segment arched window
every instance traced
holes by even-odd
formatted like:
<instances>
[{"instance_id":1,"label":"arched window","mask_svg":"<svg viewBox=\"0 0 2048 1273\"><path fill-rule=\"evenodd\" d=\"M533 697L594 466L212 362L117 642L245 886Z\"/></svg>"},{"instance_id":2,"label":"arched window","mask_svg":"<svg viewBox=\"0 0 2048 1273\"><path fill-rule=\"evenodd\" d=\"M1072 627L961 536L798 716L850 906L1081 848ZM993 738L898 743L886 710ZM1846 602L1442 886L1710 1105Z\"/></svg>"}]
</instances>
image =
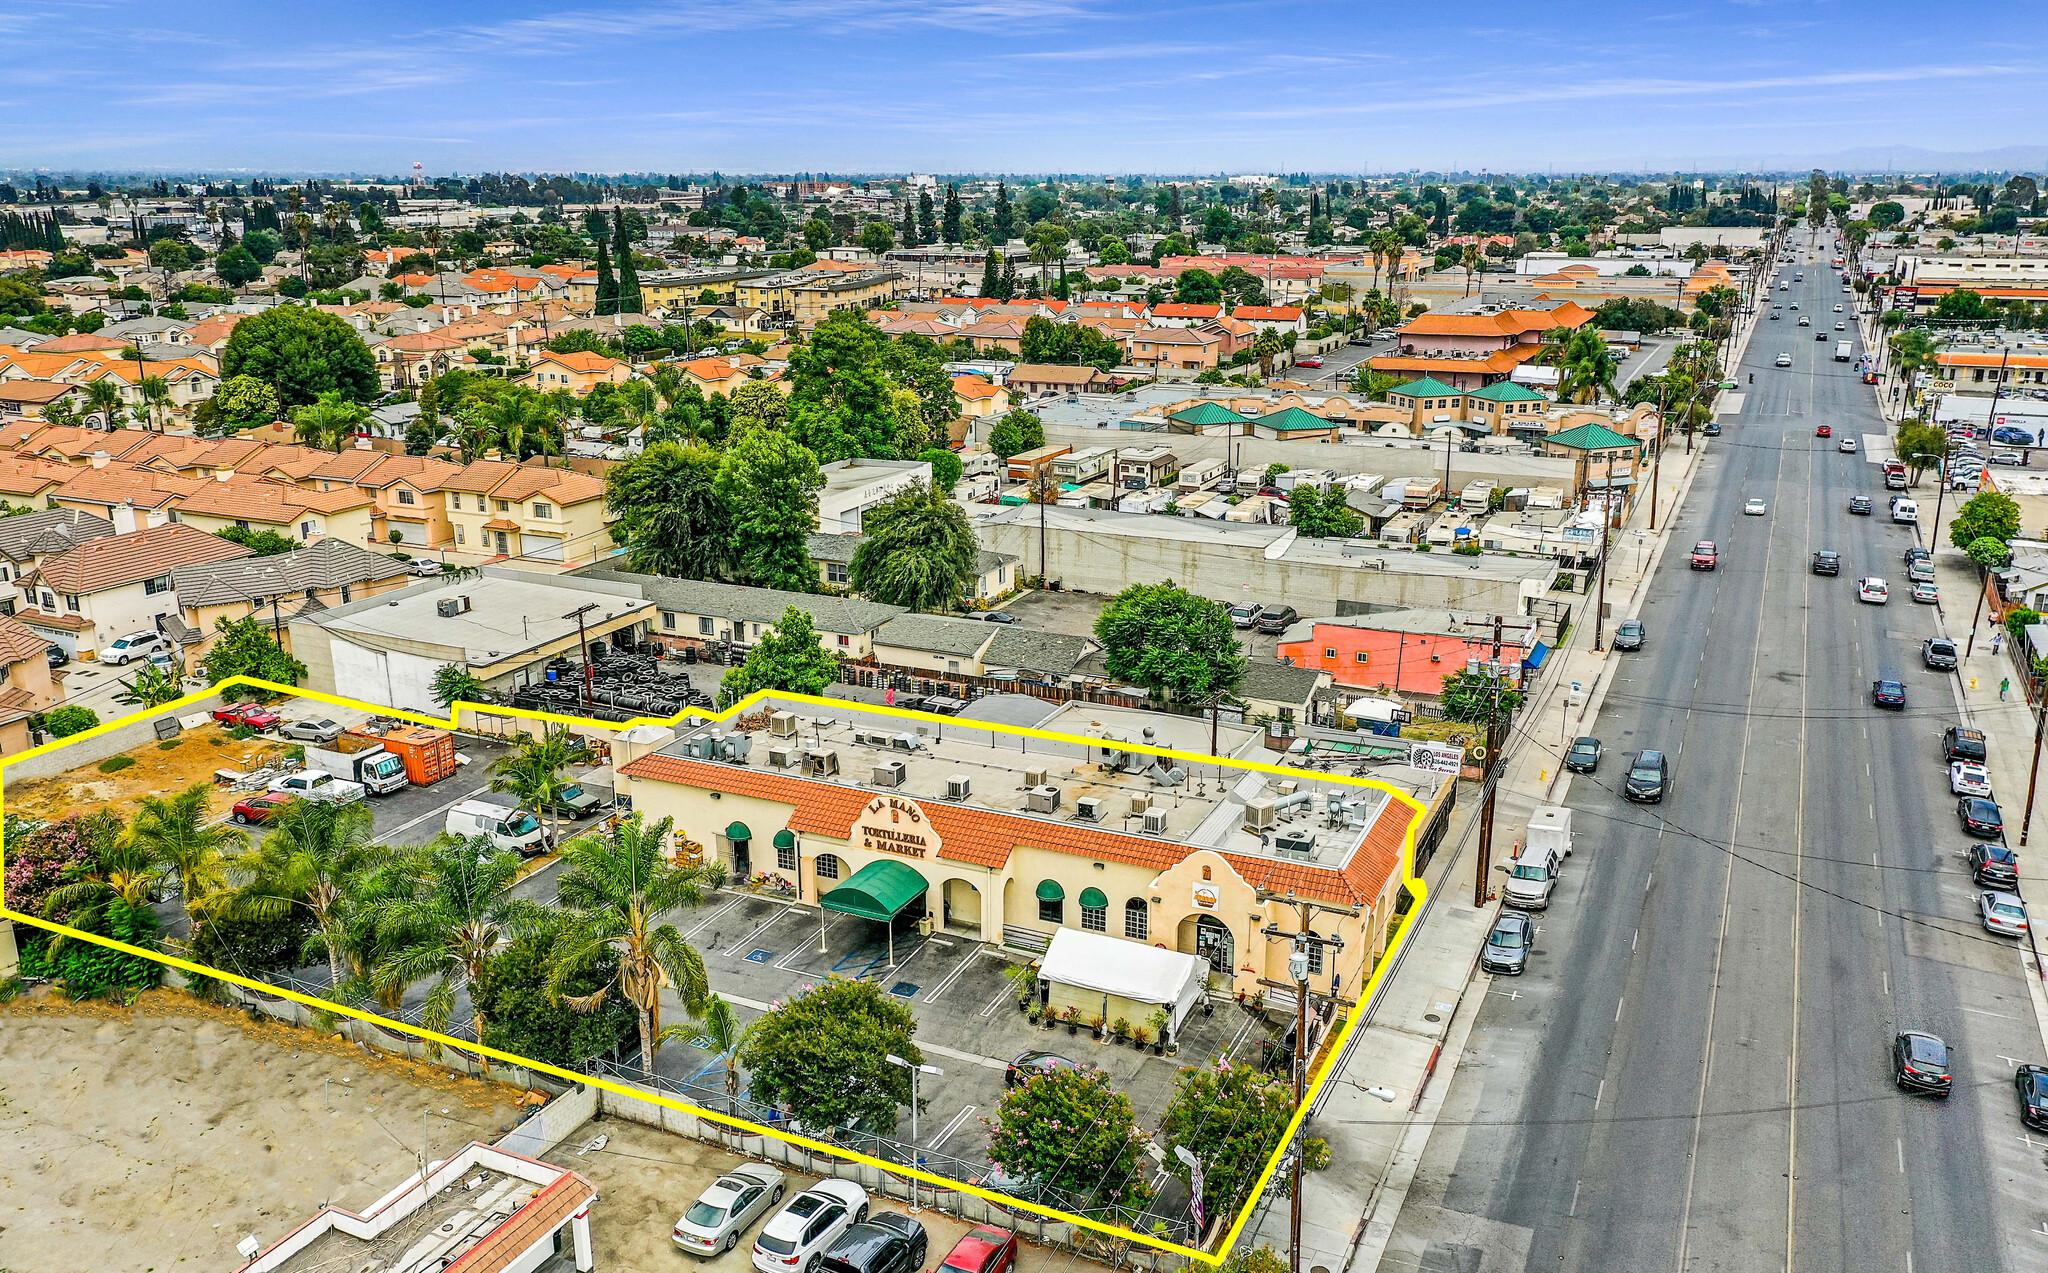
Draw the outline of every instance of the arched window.
<instances>
[{"instance_id":1,"label":"arched window","mask_svg":"<svg viewBox=\"0 0 2048 1273\"><path fill-rule=\"evenodd\" d=\"M1056 880L1041 880L1036 889L1036 896L1039 902L1038 915L1040 922L1063 923L1064 889Z\"/></svg>"},{"instance_id":2,"label":"arched window","mask_svg":"<svg viewBox=\"0 0 2048 1273\"><path fill-rule=\"evenodd\" d=\"M1106 920L1108 900L1105 894L1098 889L1091 887L1083 891L1079 899L1081 911L1081 925L1084 930L1106 934L1107 926Z\"/></svg>"},{"instance_id":3,"label":"arched window","mask_svg":"<svg viewBox=\"0 0 2048 1273\"><path fill-rule=\"evenodd\" d=\"M1124 931L1126 937L1135 940L1146 940L1149 934L1149 912L1147 904L1143 898L1134 897L1127 900L1124 906Z\"/></svg>"},{"instance_id":4,"label":"arched window","mask_svg":"<svg viewBox=\"0 0 2048 1273\"><path fill-rule=\"evenodd\" d=\"M815 869L817 878L835 880L841 877L840 861L834 854L820 854L816 859Z\"/></svg>"}]
</instances>

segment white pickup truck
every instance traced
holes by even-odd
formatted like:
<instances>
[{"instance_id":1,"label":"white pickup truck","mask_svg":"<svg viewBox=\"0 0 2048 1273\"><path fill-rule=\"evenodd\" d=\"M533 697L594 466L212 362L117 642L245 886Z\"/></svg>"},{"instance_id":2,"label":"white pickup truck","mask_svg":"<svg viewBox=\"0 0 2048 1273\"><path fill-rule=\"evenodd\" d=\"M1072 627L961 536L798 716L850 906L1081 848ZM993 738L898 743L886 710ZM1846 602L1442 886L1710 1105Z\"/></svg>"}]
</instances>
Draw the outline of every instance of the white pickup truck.
<instances>
[{"instance_id":1,"label":"white pickup truck","mask_svg":"<svg viewBox=\"0 0 2048 1273\"><path fill-rule=\"evenodd\" d=\"M275 793L285 793L316 802L341 803L345 804L358 802L365 797L365 789L362 784L337 778L328 773L309 770L276 778L269 783L268 790Z\"/></svg>"}]
</instances>

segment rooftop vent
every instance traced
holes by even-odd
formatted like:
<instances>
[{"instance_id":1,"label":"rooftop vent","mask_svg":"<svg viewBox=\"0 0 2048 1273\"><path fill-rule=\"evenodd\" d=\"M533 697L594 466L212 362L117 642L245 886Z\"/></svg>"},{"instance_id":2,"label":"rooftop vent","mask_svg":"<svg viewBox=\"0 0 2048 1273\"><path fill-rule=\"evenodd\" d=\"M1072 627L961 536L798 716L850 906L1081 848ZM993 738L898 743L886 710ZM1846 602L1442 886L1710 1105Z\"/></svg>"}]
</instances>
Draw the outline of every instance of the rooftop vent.
<instances>
[{"instance_id":1,"label":"rooftop vent","mask_svg":"<svg viewBox=\"0 0 2048 1273\"><path fill-rule=\"evenodd\" d=\"M872 782L876 787L900 788L907 779L907 766L901 760L890 760L874 764L872 771Z\"/></svg>"}]
</instances>

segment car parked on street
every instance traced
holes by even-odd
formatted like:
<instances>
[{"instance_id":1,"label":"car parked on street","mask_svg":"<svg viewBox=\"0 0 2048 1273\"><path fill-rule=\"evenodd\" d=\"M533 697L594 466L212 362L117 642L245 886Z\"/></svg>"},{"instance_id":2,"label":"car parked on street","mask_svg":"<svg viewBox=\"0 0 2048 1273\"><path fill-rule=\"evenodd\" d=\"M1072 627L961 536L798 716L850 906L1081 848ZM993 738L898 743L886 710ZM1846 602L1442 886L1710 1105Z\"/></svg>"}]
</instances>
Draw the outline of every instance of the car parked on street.
<instances>
[{"instance_id":1,"label":"car parked on street","mask_svg":"<svg viewBox=\"0 0 2048 1273\"><path fill-rule=\"evenodd\" d=\"M1255 629L1261 633L1274 634L1284 633L1287 628L1298 620L1298 614L1292 606L1283 605L1276 608L1264 608L1254 624Z\"/></svg>"},{"instance_id":2,"label":"car parked on street","mask_svg":"<svg viewBox=\"0 0 2048 1273\"><path fill-rule=\"evenodd\" d=\"M1247 602L1230 606L1228 612L1235 627L1241 629L1251 628L1256 622L1263 612L1264 608L1261 604Z\"/></svg>"},{"instance_id":3,"label":"car parked on street","mask_svg":"<svg viewBox=\"0 0 2048 1273\"><path fill-rule=\"evenodd\" d=\"M1957 761L1949 765L1949 783L1952 795L1963 796L1991 797L1992 789L1986 767L1975 762Z\"/></svg>"},{"instance_id":4,"label":"car parked on street","mask_svg":"<svg viewBox=\"0 0 2048 1273\"><path fill-rule=\"evenodd\" d=\"M282 724L282 717L269 709L253 704L241 704L220 708L211 713L212 719L231 727L242 726L260 732L268 731Z\"/></svg>"},{"instance_id":5,"label":"car parked on street","mask_svg":"<svg viewBox=\"0 0 2048 1273\"><path fill-rule=\"evenodd\" d=\"M785 1189L783 1172L764 1163L742 1162L709 1185L674 1224L672 1238L678 1248L698 1254L715 1254L734 1250L745 1230L781 1198Z\"/></svg>"},{"instance_id":6,"label":"car parked on street","mask_svg":"<svg viewBox=\"0 0 2048 1273\"><path fill-rule=\"evenodd\" d=\"M1534 923L1527 915L1505 910L1497 917L1488 934L1480 959L1482 970L1518 976L1526 971L1527 961L1535 940Z\"/></svg>"},{"instance_id":7,"label":"car parked on street","mask_svg":"<svg viewBox=\"0 0 2048 1273\"><path fill-rule=\"evenodd\" d=\"M1982 763L1988 760L1985 736L1981 731L1963 726L1952 726L1944 731L1942 747L1944 761L1970 760Z\"/></svg>"},{"instance_id":8,"label":"car parked on street","mask_svg":"<svg viewBox=\"0 0 2048 1273\"><path fill-rule=\"evenodd\" d=\"M280 737L306 742L323 743L332 742L341 736L344 727L332 719L321 718L292 721L281 726L278 731Z\"/></svg>"},{"instance_id":9,"label":"car parked on street","mask_svg":"<svg viewBox=\"0 0 2048 1273\"><path fill-rule=\"evenodd\" d=\"M2021 1120L2029 1129L2048 1130L2048 1067L2031 1064L2019 1064L2016 1069L2014 1082Z\"/></svg>"},{"instance_id":10,"label":"car parked on street","mask_svg":"<svg viewBox=\"0 0 2048 1273\"><path fill-rule=\"evenodd\" d=\"M2026 937L2028 930L2028 923L2024 904L2018 896L2010 892L1987 889L1979 895L1980 922L1986 931L1999 936Z\"/></svg>"},{"instance_id":11,"label":"car parked on street","mask_svg":"<svg viewBox=\"0 0 2048 1273\"><path fill-rule=\"evenodd\" d=\"M1974 883L2012 891L2018 886L2016 852L2004 843L1979 842L1971 845L1967 857Z\"/></svg>"},{"instance_id":12,"label":"car parked on street","mask_svg":"<svg viewBox=\"0 0 2048 1273\"><path fill-rule=\"evenodd\" d=\"M1914 584L1911 595L1912 600L1917 603L1926 604L1939 604L1939 594L1937 585L1931 582L1922 581Z\"/></svg>"},{"instance_id":13,"label":"car parked on street","mask_svg":"<svg viewBox=\"0 0 2048 1273\"><path fill-rule=\"evenodd\" d=\"M1617 627L1611 643L1613 649L1618 650L1637 651L1643 648L1646 637L1645 627L1640 621L1630 620L1624 622Z\"/></svg>"},{"instance_id":14,"label":"car parked on street","mask_svg":"<svg viewBox=\"0 0 2048 1273\"><path fill-rule=\"evenodd\" d=\"M1565 759L1565 766L1571 772L1592 773L1597 771L1602 752L1602 742L1595 736L1582 736L1574 740Z\"/></svg>"},{"instance_id":15,"label":"car parked on street","mask_svg":"<svg viewBox=\"0 0 2048 1273\"><path fill-rule=\"evenodd\" d=\"M1895 1036L1892 1055L1895 1082L1903 1089L1922 1091L1945 1097L1949 1095L1952 1088L1951 1055L1946 1043L1937 1036L1917 1031L1900 1031Z\"/></svg>"},{"instance_id":16,"label":"car parked on street","mask_svg":"<svg viewBox=\"0 0 2048 1273\"><path fill-rule=\"evenodd\" d=\"M1655 750L1645 750L1638 754L1625 777L1623 794L1626 800L1661 803L1667 789L1669 764L1663 753Z\"/></svg>"},{"instance_id":17,"label":"car parked on street","mask_svg":"<svg viewBox=\"0 0 2048 1273\"><path fill-rule=\"evenodd\" d=\"M751 1250L753 1266L762 1273L813 1273L820 1257L844 1231L866 1218L871 1207L867 1191L854 1182L828 1177L794 1197L764 1225Z\"/></svg>"},{"instance_id":18,"label":"car parked on street","mask_svg":"<svg viewBox=\"0 0 2048 1273\"><path fill-rule=\"evenodd\" d=\"M1923 642L1922 650L1923 664L1927 669L1940 671L1953 671L1957 666L1958 654L1953 640L1942 637L1932 637Z\"/></svg>"},{"instance_id":19,"label":"car parked on street","mask_svg":"<svg viewBox=\"0 0 2048 1273\"><path fill-rule=\"evenodd\" d=\"M1957 812L1964 831L1971 835L1986 839L2002 839L2003 833L2002 813L1995 801L1982 797L1961 797L1957 803Z\"/></svg>"},{"instance_id":20,"label":"car parked on street","mask_svg":"<svg viewBox=\"0 0 2048 1273\"><path fill-rule=\"evenodd\" d=\"M821 1273L920 1273L928 1251L929 1237L921 1223L900 1212L881 1212L866 1222L852 1225L834 1242L821 1261Z\"/></svg>"}]
</instances>

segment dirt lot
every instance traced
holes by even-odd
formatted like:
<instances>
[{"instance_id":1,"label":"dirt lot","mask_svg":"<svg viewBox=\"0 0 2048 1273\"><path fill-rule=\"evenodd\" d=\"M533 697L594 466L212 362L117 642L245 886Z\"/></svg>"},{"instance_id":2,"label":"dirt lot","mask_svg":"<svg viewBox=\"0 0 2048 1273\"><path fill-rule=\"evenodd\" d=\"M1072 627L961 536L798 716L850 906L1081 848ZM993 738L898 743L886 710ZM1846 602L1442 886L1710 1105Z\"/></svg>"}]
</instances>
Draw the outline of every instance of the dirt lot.
<instances>
[{"instance_id":1,"label":"dirt lot","mask_svg":"<svg viewBox=\"0 0 2048 1273\"><path fill-rule=\"evenodd\" d=\"M476 1139L493 1140L516 1121L517 1090L456 1077L437 1068L370 1056L355 1047L160 991L145 995L133 1010L32 996L0 1008L0 1193L0 1268L12 1273L71 1273L83 1269L144 1273L181 1267L232 1268L240 1263L234 1245L245 1233L273 1242L329 1201L355 1209L371 1203L414 1170L424 1131L433 1157Z\"/></svg>"},{"instance_id":2,"label":"dirt lot","mask_svg":"<svg viewBox=\"0 0 2048 1273\"><path fill-rule=\"evenodd\" d=\"M248 771L281 756L291 743L254 738L236 742L221 725L212 723L185 731L169 744L149 743L124 753L136 763L112 773L102 772L98 764L86 765L46 779L7 782L4 794L8 813L44 821L108 803L127 811L141 795L167 796L198 782L211 783L213 771L225 767ZM235 802L227 787L215 788L211 804L214 812L224 816Z\"/></svg>"}]
</instances>

